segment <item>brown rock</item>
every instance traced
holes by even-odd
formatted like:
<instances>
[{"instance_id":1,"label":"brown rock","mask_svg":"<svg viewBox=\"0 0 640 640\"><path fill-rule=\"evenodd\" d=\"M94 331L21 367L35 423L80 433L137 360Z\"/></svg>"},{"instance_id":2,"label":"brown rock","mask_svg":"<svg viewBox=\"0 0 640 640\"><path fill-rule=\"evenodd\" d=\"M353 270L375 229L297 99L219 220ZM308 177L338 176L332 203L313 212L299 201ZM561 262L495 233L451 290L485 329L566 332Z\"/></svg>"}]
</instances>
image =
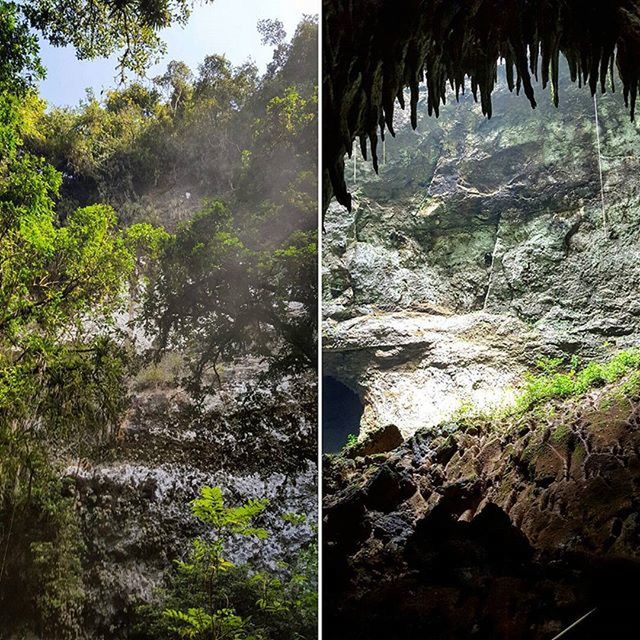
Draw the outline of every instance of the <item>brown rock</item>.
<instances>
[{"instance_id":1,"label":"brown rock","mask_svg":"<svg viewBox=\"0 0 640 640\"><path fill-rule=\"evenodd\" d=\"M390 424L369 433L362 441L349 448L347 455L353 457L372 455L388 452L398 447L403 443L403 439L398 428L394 425Z\"/></svg>"}]
</instances>

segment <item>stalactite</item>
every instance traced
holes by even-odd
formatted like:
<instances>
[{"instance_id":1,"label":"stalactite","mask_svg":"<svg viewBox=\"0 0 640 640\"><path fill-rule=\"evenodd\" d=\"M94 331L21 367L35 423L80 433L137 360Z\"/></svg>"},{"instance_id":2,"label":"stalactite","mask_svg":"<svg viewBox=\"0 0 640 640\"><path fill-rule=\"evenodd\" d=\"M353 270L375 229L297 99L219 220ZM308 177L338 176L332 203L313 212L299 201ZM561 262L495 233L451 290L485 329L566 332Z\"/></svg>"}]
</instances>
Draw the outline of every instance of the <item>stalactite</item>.
<instances>
[{"instance_id":1,"label":"stalactite","mask_svg":"<svg viewBox=\"0 0 640 640\"><path fill-rule=\"evenodd\" d=\"M592 94L605 90L607 75L613 80L614 63L622 82L625 102L633 119L640 79L640 7L636 0L611 0L606 3L589 3L579 0L408 0L401 4L388 0L323 0L324 19L324 146L325 180L341 204L350 207L351 199L344 180L344 155L351 152L353 141L358 137L363 156L367 158L367 138L374 169L378 168L377 139L387 130L394 136L395 103L405 109L403 90L409 88L411 124L416 128L420 84L425 81L427 112L438 117L450 86L458 99L465 87L465 78L469 77L474 98L480 101L483 113L491 118L491 95L496 85L498 60L504 60L509 90L524 93L533 108L536 104L532 79L540 78L544 89L550 83L554 105L559 103L558 71L560 54L567 58L572 81L589 87Z\"/></svg>"}]
</instances>

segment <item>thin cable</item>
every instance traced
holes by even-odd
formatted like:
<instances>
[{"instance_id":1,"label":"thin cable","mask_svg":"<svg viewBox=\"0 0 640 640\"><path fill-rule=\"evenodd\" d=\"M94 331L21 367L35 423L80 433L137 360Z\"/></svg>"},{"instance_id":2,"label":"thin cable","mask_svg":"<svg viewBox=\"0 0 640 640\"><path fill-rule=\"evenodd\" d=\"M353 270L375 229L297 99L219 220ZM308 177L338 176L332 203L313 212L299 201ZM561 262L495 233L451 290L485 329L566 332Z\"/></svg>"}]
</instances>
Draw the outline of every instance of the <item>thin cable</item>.
<instances>
[{"instance_id":1,"label":"thin cable","mask_svg":"<svg viewBox=\"0 0 640 640\"><path fill-rule=\"evenodd\" d=\"M483 305L483 311L486 311L492 287L493 282L494 268L495 260L497 252L500 239L499 239L501 216L500 216L497 223L496 230L496 234L494 243L494 247L491 255L491 259L489 276L487 284L487 288Z\"/></svg>"},{"instance_id":2,"label":"thin cable","mask_svg":"<svg viewBox=\"0 0 640 640\"><path fill-rule=\"evenodd\" d=\"M606 217L604 193L604 188L602 167L601 158L601 151L599 131L599 122L596 93L593 94L594 105L595 127L598 159L599 176L602 214L603 231L604 231L606 237Z\"/></svg>"},{"instance_id":3,"label":"thin cable","mask_svg":"<svg viewBox=\"0 0 640 640\"><path fill-rule=\"evenodd\" d=\"M572 629L576 627L580 623L595 612L597 608L595 608L590 611L577 620L553 638L552 640L556 640L564 636Z\"/></svg>"}]
</instances>

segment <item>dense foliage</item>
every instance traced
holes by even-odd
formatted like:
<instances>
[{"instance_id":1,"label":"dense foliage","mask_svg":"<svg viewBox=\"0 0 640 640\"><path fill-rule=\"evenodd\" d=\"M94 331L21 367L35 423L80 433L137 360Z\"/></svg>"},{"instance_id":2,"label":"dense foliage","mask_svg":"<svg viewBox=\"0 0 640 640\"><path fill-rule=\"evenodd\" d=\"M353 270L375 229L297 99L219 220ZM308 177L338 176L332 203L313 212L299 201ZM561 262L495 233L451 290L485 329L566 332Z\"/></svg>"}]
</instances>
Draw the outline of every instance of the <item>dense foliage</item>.
<instances>
[{"instance_id":1,"label":"dense foliage","mask_svg":"<svg viewBox=\"0 0 640 640\"><path fill-rule=\"evenodd\" d=\"M109 92L102 103L90 94L78 109L54 109L40 118L40 137L28 139L33 151L44 154L64 175L63 193L66 199L82 205L100 199L116 207L126 219L164 215L178 222L180 214L167 205L166 196L191 194L189 206L204 196L222 198L232 205L237 221L243 216L243 227L259 244L282 242L291 231L315 229L317 141L317 94L315 60L317 26L314 20L302 21L291 43L280 42L266 75L260 78L253 63L234 66L222 55L207 56L195 74L181 61L170 62L165 73L149 84L132 83L125 88Z\"/></svg>"},{"instance_id":2,"label":"dense foliage","mask_svg":"<svg viewBox=\"0 0 640 640\"><path fill-rule=\"evenodd\" d=\"M151 295L148 316L159 325L161 348L189 341L195 370L215 366L219 359L251 350L290 368L315 367L315 339L317 103L315 72L316 23L310 18L301 23L290 45L284 41L280 23L262 23L265 40L276 45L273 62L261 79L252 63L233 67L224 56L208 55L195 76L182 62L172 62L150 88L137 83L109 93L102 104L91 96L76 110L55 109L39 115L38 132L27 140L32 150L47 157L64 174L62 211L100 199L118 209L122 220L148 220L179 228L161 260L163 270ZM186 209L194 218L179 223ZM183 206L173 207L176 197Z\"/></svg>"},{"instance_id":3,"label":"dense foliage","mask_svg":"<svg viewBox=\"0 0 640 640\"><path fill-rule=\"evenodd\" d=\"M78 460L106 438L117 425L125 406L128 351L110 320L136 267L136 258L162 238L150 225L134 225L125 230L118 229L115 212L107 205L92 205L75 210L63 222L57 217L54 204L62 176L44 159L26 152L21 141L32 125L30 107L37 101L32 94L19 98L6 92L0 95L0 133L5 151L0 170L0 601L4 604L19 595L21 608L37 610L31 616L53 631L60 627L73 628L77 623L74 600L82 593L77 583L69 591L75 598L62 598L40 588L78 553L71 499L62 499L59 475L55 472L49 451L63 446L67 461ZM17 550L27 546L33 553L26 564L33 563L35 576L25 571L24 559ZM73 582L75 573L67 566L65 580ZM61 552L68 546L73 553L68 556ZM14 586L8 592L2 588L7 584ZM63 588L53 583L51 589Z\"/></svg>"},{"instance_id":4,"label":"dense foliage","mask_svg":"<svg viewBox=\"0 0 640 640\"><path fill-rule=\"evenodd\" d=\"M76 109L48 109L31 86L43 74L30 26L56 44L73 44L81 58L122 50L121 69L140 70L159 47L156 28L187 17L188 1L63 3L52 0L27 0L0 5L0 628L55 638L81 638L85 610L84 549L78 522L74 470L111 445L127 409L132 377L142 357L134 342L141 309L158 358L168 350L179 351L187 362L189 389L199 396L216 392L218 363L249 354L263 358L278 379L315 366L315 270L316 118L315 21L305 19L289 44L279 22L263 22L261 32L274 49L274 60L262 78L251 63L235 67L223 56L207 56L195 75L181 62L174 62L151 84L136 82L117 88L100 101L91 95ZM241 583L251 572L246 566L228 573ZM300 448L306 458L312 447Z\"/></svg>"},{"instance_id":5,"label":"dense foliage","mask_svg":"<svg viewBox=\"0 0 640 640\"><path fill-rule=\"evenodd\" d=\"M316 265L316 247L312 235L301 232L290 237L285 247L272 250L251 250L239 237L227 208L221 202L209 202L190 222L180 228L165 251L161 273L147 300L146 317L159 326L161 347L165 349L173 338L173 345L191 357L193 382L198 386L207 385L207 370L211 369L219 382L217 366L247 352L271 358L280 366L288 370L316 366L316 357L314 333L316 304L313 283Z\"/></svg>"},{"instance_id":6,"label":"dense foliage","mask_svg":"<svg viewBox=\"0 0 640 640\"><path fill-rule=\"evenodd\" d=\"M625 376L631 376L628 382L632 384L637 383L638 370L640 369L640 353L638 349L634 348L618 352L610 359L604 363L593 361L581 367L579 360L575 357L568 365L560 358L542 359L537 362L537 372L528 374L525 378L525 383L516 400L516 410L525 411L540 403L552 399L580 395L593 388L614 382Z\"/></svg>"},{"instance_id":7,"label":"dense foliage","mask_svg":"<svg viewBox=\"0 0 640 640\"><path fill-rule=\"evenodd\" d=\"M31 86L33 82L43 76L44 70L39 60L37 39L29 30L29 25L13 3L1 3L0 8L0 91L11 90L15 93L19 93Z\"/></svg>"},{"instance_id":8,"label":"dense foliage","mask_svg":"<svg viewBox=\"0 0 640 640\"><path fill-rule=\"evenodd\" d=\"M38 30L48 41L57 46L73 45L80 60L106 56L118 52L120 70L124 74L128 71L141 72L165 48L157 30L175 23L187 23L193 0L155 0L151 1L129 0L94 0L87 2L80 0L20 0L19 6L33 28Z\"/></svg>"}]
</instances>

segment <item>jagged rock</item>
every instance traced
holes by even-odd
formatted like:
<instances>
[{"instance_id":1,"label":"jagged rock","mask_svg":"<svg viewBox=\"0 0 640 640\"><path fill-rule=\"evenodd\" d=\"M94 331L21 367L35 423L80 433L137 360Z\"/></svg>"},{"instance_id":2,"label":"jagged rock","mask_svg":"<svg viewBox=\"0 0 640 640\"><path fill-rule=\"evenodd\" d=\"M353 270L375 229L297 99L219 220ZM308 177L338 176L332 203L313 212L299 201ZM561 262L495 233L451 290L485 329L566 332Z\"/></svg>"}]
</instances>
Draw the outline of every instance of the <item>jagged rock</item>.
<instances>
[{"instance_id":1,"label":"jagged rock","mask_svg":"<svg viewBox=\"0 0 640 640\"><path fill-rule=\"evenodd\" d=\"M402 74L425 58L415 46L441 23L421 23L438 2L420 2L419 20L392 28L379 20L388 4L383 0L355 4L330 0L330 24L363 11L363 40L344 38L346 19L327 49L331 58L326 78L333 117L327 120L328 169L339 200L353 205L348 213L336 203L328 208L324 223L324 362L329 374L356 390L364 406L360 439L385 424L396 424L406 441L395 450L375 456L325 461L325 506L352 518L350 548L341 547L335 519L326 521L324 629L332 639L548 640L595 608L574 638L633 637L637 632L636 609L640 591L640 409L638 394L603 388L571 401L554 401L534 412L484 423L465 417L467 404L484 407L509 399L525 373L541 356L593 358L640 343L640 218L638 132L618 94L597 97L601 154L597 152L593 97L569 84L567 72L560 69L561 109L542 97L535 112L508 91L501 67L492 97L495 55L477 71L485 88L478 108L468 95L442 109L439 121L423 117L415 133L409 116L390 110L399 86L411 83L414 118L433 109L445 90L444 81L419 91L415 77ZM380 175L358 154L348 162L347 183L342 182L343 152L357 136L377 131L384 114L384 128L393 120L397 135L378 150ZM476 58L464 46L446 58L450 66L427 70L438 79ZM469 13L461 3L447 3L454 23L472 15L479 20L489 5L480 0ZM509 20L491 5L497 33ZM357 515L346 505L350 495L359 495ZM344 59L352 61L343 75L334 73ZM481 115L492 107L491 121ZM599 164L605 181L600 191ZM572 39L586 23L578 22ZM546 4L533 2L524 11Z\"/></svg>"},{"instance_id":2,"label":"jagged rock","mask_svg":"<svg viewBox=\"0 0 640 640\"><path fill-rule=\"evenodd\" d=\"M263 367L256 358L226 364L220 391L207 402L207 413L195 420L190 396L183 390L170 385L137 385L131 410L118 435L118 442L110 451L100 451L99 462L88 460L67 469L68 490L75 492L84 541L88 551L83 561L90 618L86 620L86 632L97 640L109 640L129 632L138 604L153 602L174 560L186 552L192 539L204 532L190 512L190 504L203 486L221 486L231 504L251 498L269 498L270 504L261 523L273 533L266 542L238 538L227 551L236 562L252 562L257 566L293 556L298 548L316 534L312 529L317 508L317 468L315 464L316 395L313 377L303 376L283 381L275 390L259 383ZM281 512L306 513L309 523L295 527L281 520Z\"/></svg>"},{"instance_id":3,"label":"jagged rock","mask_svg":"<svg viewBox=\"0 0 640 640\"><path fill-rule=\"evenodd\" d=\"M387 423L396 424L405 438L424 426L439 424L470 404L482 407L509 401L523 374L539 357L599 357L612 347L625 348L640 342L640 306L636 297L640 286L640 164L635 149L639 135L617 94L598 98L606 225L603 220L594 125L594 104L589 95L572 86L564 86L560 110L544 99L534 111L508 92L503 77L493 94L494 118L485 121L469 95L443 109L439 121L423 116L417 133L412 131L407 116L396 114L396 138L386 142L386 160L378 176L358 157L353 210L347 214L341 206L330 206L325 219L323 268L326 284L323 292L325 367L330 374L357 390L364 407L361 436ZM561 69L560 84L568 85L567 72ZM418 107L424 111L426 98L422 94Z\"/></svg>"},{"instance_id":4,"label":"jagged rock","mask_svg":"<svg viewBox=\"0 0 640 640\"><path fill-rule=\"evenodd\" d=\"M597 611L574 638L607 637L611 628L621 637L634 636L636 600L640 595L640 397L620 381L572 400L557 400L527 414L489 419L474 418L476 430L454 429L449 425L418 432L395 451L370 459L358 458L347 463L339 456L325 461L325 505L350 523L350 529L359 532L348 547L330 543L341 538L338 518L327 519L325 529L325 631L333 638L397 638L420 637L453 640L460 638L547 640L596 606Z\"/></svg>"},{"instance_id":5,"label":"jagged rock","mask_svg":"<svg viewBox=\"0 0 640 640\"><path fill-rule=\"evenodd\" d=\"M403 472L385 465L379 468L365 487L365 505L368 509L385 512L389 512L415 493L416 487L409 475Z\"/></svg>"},{"instance_id":6,"label":"jagged rock","mask_svg":"<svg viewBox=\"0 0 640 640\"><path fill-rule=\"evenodd\" d=\"M332 533L324 539L327 545L343 549L346 553L353 549L368 536L370 529L365 518L366 511L365 506L365 493L360 490L352 490L341 493L341 498L333 504L327 504L323 512L323 527Z\"/></svg>"}]
</instances>

